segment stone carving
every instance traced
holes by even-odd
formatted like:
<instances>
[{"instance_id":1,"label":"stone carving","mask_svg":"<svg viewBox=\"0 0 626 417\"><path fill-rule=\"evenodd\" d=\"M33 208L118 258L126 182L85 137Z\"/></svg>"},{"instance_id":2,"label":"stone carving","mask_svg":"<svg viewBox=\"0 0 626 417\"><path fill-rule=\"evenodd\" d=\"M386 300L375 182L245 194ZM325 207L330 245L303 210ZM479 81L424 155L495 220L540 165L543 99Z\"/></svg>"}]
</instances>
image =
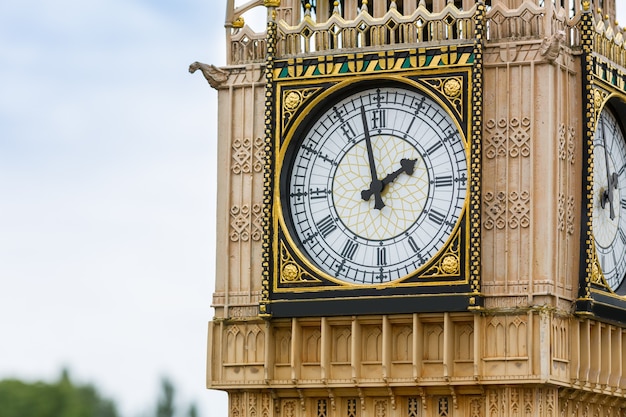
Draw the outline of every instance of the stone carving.
<instances>
[{"instance_id":1,"label":"stone carving","mask_svg":"<svg viewBox=\"0 0 626 417\"><path fill-rule=\"evenodd\" d=\"M232 318L255 317L257 316L258 312L258 306L254 305L255 306L230 306L228 310L228 316Z\"/></svg>"},{"instance_id":2,"label":"stone carving","mask_svg":"<svg viewBox=\"0 0 626 417\"><path fill-rule=\"evenodd\" d=\"M234 242L241 241L246 242L250 240L257 241L261 240L262 236L262 208L261 204L254 204L250 206L246 204L242 206L235 205L231 207L230 211L231 217L230 240Z\"/></svg>"},{"instance_id":3,"label":"stone carving","mask_svg":"<svg viewBox=\"0 0 626 417\"><path fill-rule=\"evenodd\" d=\"M485 124L486 133L485 138L485 155L490 159L509 156L515 158L519 156L526 157L530 156L530 118L526 117L520 119L515 117L507 121L504 117L497 121L493 119L488 119Z\"/></svg>"},{"instance_id":4,"label":"stone carving","mask_svg":"<svg viewBox=\"0 0 626 417\"><path fill-rule=\"evenodd\" d=\"M288 401L284 401L283 410L282 416L286 417L295 417L295 412L296 408L295 401L291 400L286 400Z\"/></svg>"},{"instance_id":5,"label":"stone carving","mask_svg":"<svg viewBox=\"0 0 626 417\"><path fill-rule=\"evenodd\" d=\"M227 348L226 363L243 363L243 356L244 338L242 333L237 325L233 325L228 328L227 333Z\"/></svg>"},{"instance_id":6,"label":"stone carving","mask_svg":"<svg viewBox=\"0 0 626 417\"><path fill-rule=\"evenodd\" d=\"M303 349L302 359L304 363L320 363L321 341L321 332L316 328L303 328L303 336L304 342L302 347Z\"/></svg>"},{"instance_id":7,"label":"stone carving","mask_svg":"<svg viewBox=\"0 0 626 417\"><path fill-rule=\"evenodd\" d=\"M238 417L242 416L243 412L241 408L241 399L242 393L237 392L233 392L229 397L230 397L230 403L231 415L234 417Z\"/></svg>"},{"instance_id":8,"label":"stone carving","mask_svg":"<svg viewBox=\"0 0 626 417\"><path fill-rule=\"evenodd\" d=\"M375 417L386 417L387 415L387 401L385 400L375 400L375 406L374 404L375 413Z\"/></svg>"},{"instance_id":9,"label":"stone carving","mask_svg":"<svg viewBox=\"0 0 626 417\"><path fill-rule=\"evenodd\" d=\"M264 343L265 335L263 331L255 324L248 332L247 337L246 349L248 358L247 357L248 363L262 363L264 356Z\"/></svg>"},{"instance_id":10,"label":"stone carving","mask_svg":"<svg viewBox=\"0 0 626 417\"><path fill-rule=\"evenodd\" d=\"M530 223L530 195L529 191L523 190L521 192L511 191L508 194L502 191L495 193L491 191L485 192L483 199L484 208L483 212L486 218L482 225L488 230L497 229L503 229L507 226L512 229L529 227Z\"/></svg>"},{"instance_id":11,"label":"stone carving","mask_svg":"<svg viewBox=\"0 0 626 417\"><path fill-rule=\"evenodd\" d=\"M271 409L271 399L269 394L268 393L265 393L261 394L261 417L270 417Z\"/></svg>"},{"instance_id":12,"label":"stone carving","mask_svg":"<svg viewBox=\"0 0 626 417\"><path fill-rule=\"evenodd\" d=\"M418 417L419 415L419 405L418 398L416 397L412 397L408 398L408 409L407 416L410 417Z\"/></svg>"},{"instance_id":13,"label":"stone carving","mask_svg":"<svg viewBox=\"0 0 626 417\"><path fill-rule=\"evenodd\" d=\"M487 345L486 357L503 358L522 358L527 356L526 330L526 318L523 319L518 316L509 317L505 316L492 316L487 323L486 334L487 340L492 340L495 342Z\"/></svg>"},{"instance_id":14,"label":"stone carving","mask_svg":"<svg viewBox=\"0 0 626 417\"><path fill-rule=\"evenodd\" d=\"M558 149L559 159L566 160L571 164L575 164L575 131L573 127L567 128L562 122L559 126L559 142Z\"/></svg>"},{"instance_id":15,"label":"stone carving","mask_svg":"<svg viewBox=\"0 0 626 417\"><path fill-rule=\"evenodd\" d=\"M557 317L553 318L552 329L553 333L552 338L552 345L553 357L556 359L567 360L569 356L568 355L568 345L569 347L568 338L569 336L567 322L561 318Z\"/></svg>"},{"instance_id":16,"label":"stone carving","mask_svg":"<svg viewBox=\"0 0 626 417\"><path fill-rule=\"evenodd\" d=\"M574 233L575 227L574 217L575 203L575 199L573 195L568 196L567 207L567 232L570 236Z\"/></svg>"},{"instance_id":17,"label":"stone carving","mask_svg":"<svg viewBox=\"0 0 626 417\"><path fill-rule=\"evenodd\" d=\"M514 308L526 306L528 303L528 298L525 296L508 296L510 297L490 298L485 299L485 308Z\"/></svg>"},{"instance_id":18,"label":"stone carving","mask_svg":"<svg viewBox=\"0 0 626 417\"><path fill-rule=\"evenodd\" d=\"M449 398L447 397L441 397L438 399L437 406L438 416L441 417L447 417L450 415Z\"/></svg>"},{"instance_id":19,"label":"stone carving","mask_svg":"<svg viewBox=\"0 0 626 417\"><path fill-rule=\"evenodd\" d=\"M556 59L560 53L562 45L565 40L565 31L559 31L550 37L545 37L541 45L540 53L548 62L553 63Z\"/></svg>"},{"instance_id":20,"label":"stone carving","mask_svg":"<svg viewBox=\"0 0 626 417\"><path fill-rule=\"evenodd\" d=\"M327 410L328 412L327 400L325 399L319 399L317 402L317 417L327 417L328 413Z\"/></svg>"},{"instance_id":21,"label":"stone carving","mask_svg":"<svg viewBox=\"0 0 626 417\"><path fill-rule=\"evenodd\" d=\"M460 323L454 327L456 327L455 332L455 342L456 346L455 351L455 360L466 360L464 361L472 360L474 356L473 347L473 331L474 331L472 323Z\"/></svg>"},{"instance_id":22,"label":"stone carving","mask_svg":"<svg viewBox=\"0 0 626 417\"><path fill-rule=\"evenodd\" d=\"M564 219L565 217L565 196L563 193L559 193L558 197L558 201L557 206L558 210L557 229L562 232L565 228L565 223Z\"/></svg>"},{"instance_id":23,"label":"stone carving","mask_svg":"<svg viewBox=\"0 0 626 417\"><path fill-rule=\"evenodd\" d=\"M444 332L443 325L438 323L429 323L424 325L424 359L431 361L443 361L443 342Z\"/></svg>"},{"instance_id":24,"label":"stone carving","mask_svg":"<svg viewBox=\"0 0 626 417\"><path fill-rule=\"evenodd\" d=\"M264 140L258 137L253 140L249 138L235 138L232 145L232 161L231 170L234 174L238 174L256 172L262 172L265 160Z\"/></svg>"},{"instance_id":25,"label":"stone carving","mask_svg":"<svg viewBox=\"0 0 626 417\"><path fill-rule=\"evenodd\" d=\"M347 410L346 417L357 417L357 406L356 404L357 400L355 399L348 399L347 402Z\"/></svg>"},{"instance_id":26,"label":"stone carving","mask_svg":"<svg viewBox=\"0 0 626 417\"><path fill-rule=\"evenodd\" d=\"M192 73L199 69L202 73L212 88L217 89L228 79L228 72L217 67L213 65L208 64L204 64L196 61L189 66L189 72Z\"/></svg>"},{"instance_id":27,"label":"stone carving","mask_svg":"<svg viewBox=\"0 0 626 417\"><path fill-rule=\"evenodd\" d=\"M276 350L275 358L277 364L290 364L291 340L291 329L281 329L276 330L274 335L275 339L275 352Z\"/></svg>"},{"instance_id":28,"label":"stone carving","mask_svg":"<svg viewBox=\"0 0 626 417\"><path fill-rule=\"evenodd\" d=\"M346 326L335 326L332 331L334 343L336 347L332 352L332 362L339 363L349 363L351 359L351 331L350 327Z\"/></svg>"},{"instance_id":29,"label":"stone carving","mask_svg":"<svg viewBox=\"0 0 626 417\"><path fill-rule=\"evenodd\" d=\"M566 129L564 124L560 122L558 132L558 151L559 159L564 160L566 159L566 135L565 133Z\"/></svg>"},{"instance_id":30,"label":"stone carving","mask_svg":"<svg viewBox=\"0 0 626 417\"><path fill-rule=\"evenodd\" d=\"M573 127L569 127L567 130L568 134L567 133L568 138L567 143L567 160L571 163L569 164L574 164L575 162L575 148L576 140L575 131Z\"/></svg>"},{"instance_id":31,"label":"stone carving","mask_svg":"<svg viewBox=\"0 0 626 417\"><path fill-rule=\"evenodd\" d=\"M413 334L412 327L407 325L401 326L394 326L394 341L393 345L394 349L392 353L392 361L408 361L412 359L412 336Z\"/></svg>"},{"instance_id":32,"label":"stone carving","mask_svg":"<svg viewBox=\"0 0 626 417\"><path fill-rule=\"evenodd\" d=\"M251 417L257 417L257 396L253 394L249 395L248 402L249 402L248 407L248 415Z\"/></svg>"},{"instance_id":33,"label":"stone carving","mask_svg":"<svg viewBox=\"0 0 626 417\"><path fill-rule=\"evenodd\" d=\"M380 362L382 357L382 331L380 326L364 326L363 331L364 336L363 345L363 351L362 356L364 361L373 362Z\"/></svg>"}]
</instances>

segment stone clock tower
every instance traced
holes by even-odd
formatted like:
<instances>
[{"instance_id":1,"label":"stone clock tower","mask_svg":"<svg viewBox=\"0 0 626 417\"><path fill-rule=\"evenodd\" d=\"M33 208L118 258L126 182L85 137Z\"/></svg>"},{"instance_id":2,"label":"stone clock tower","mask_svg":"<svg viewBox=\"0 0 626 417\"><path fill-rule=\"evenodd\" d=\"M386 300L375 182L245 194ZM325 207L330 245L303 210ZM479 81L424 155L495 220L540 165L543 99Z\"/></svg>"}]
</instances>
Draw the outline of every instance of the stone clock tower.
<instances>
[{"instance_id":1,"label":"stone clock tower","mask_svg":"<svg viewBox=\"0 0 626 417\"><path fill-rule=\"evenodd\" d=\"M209 323L207 387L228 391L230 417L381 417L626 416L626 42L615 20L615 0L253 0L238 6L227 0L226 36L228 65L221 68L195 63L218 94L218 205L216 289L212 299L216 317ZM267 12L265 32L256 34L245 22L246 13L258 7Z\"/></svg>"}]
</instances>

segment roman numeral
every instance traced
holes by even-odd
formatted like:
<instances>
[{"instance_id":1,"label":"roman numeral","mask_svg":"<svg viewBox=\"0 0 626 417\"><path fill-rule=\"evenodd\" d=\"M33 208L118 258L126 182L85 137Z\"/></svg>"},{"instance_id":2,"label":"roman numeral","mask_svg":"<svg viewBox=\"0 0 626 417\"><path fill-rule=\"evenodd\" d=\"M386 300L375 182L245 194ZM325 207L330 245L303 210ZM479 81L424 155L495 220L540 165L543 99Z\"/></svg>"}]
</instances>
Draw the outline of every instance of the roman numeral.
<instances>
[{"instance_id":1,"label":"roman numeral","mask_svg":"<svg viewBox=\"0 0 626 417\"><path fill-rule=\"evenodd\" d=\"M378 248L377 249L377 264L378 266L382 266L387 265L386 247L380 247Z\"/></svg>"},{"instance_id":2,"label":"roman numeral","mask_svg":"<svg viewBox=\"0 0 626 417\"><path fill-rule=\"evenodd\" d=\"M414 252L417 253L419 252L419 248L416 243L413 237L409 237L408 240L409 245Z\"/></svg>"},{"instance_id":3,"label":"roman numeral","mask_svg":"<svg viewBox=\"0 0 626 417\"><path fill-rule=\"evenodd\" d=\"M408 135L408 131L409 133L416 119L416 117L413 117L409 125L406 129L404 135L405 139Z\"/></svg>"},{"instance_id":4,"label":"roman numeral","mask_svg":"<svg viewBox=\"0 0 626 417\"><path fill-rule=\"evenodd\" d=\"M435 186L440 187L447 187L452 186L453 182L453 177L451 176L443 176L439 177L435 177Z\"/></svg>"},{"instance_id":5,"label":"roman numeral","mask_svg":"<svg viewBox=\"0 0 626 417\"><path fill-rule=\"evenodd\" d=\"M380 110L373 110L372 119L372 124L371 128L374 129L379 129L386 126L386 110L382 109L378 109Z\"/></svg>"},{"instance_id":6,"label":"roman numeral","mask_svg":"<svg viewBox=\"0 0 626 417\"><path fill-rule=\"evenodd\" d=\"M431 154L437 151L443 144L443 142L439 141L438 140L435 144L426 150L426 153L430 155Z\"/></svg>"},{"instance_id":7,"label":"roman numeral","mask_svg":"<svg viewBox=\"0 0 626 417\"><path fill-rule=\"evenodd\" d=\"M626 235L622 229L618 229L618 233L621 240L624 245L626 245Z\"/></svg>"},{"instance_id":8,"label":"roman numeral","mask_svg":"<svg viewBox=\"0 0 626 417\"><path fill-rule=\"evenodd\" d=\"M626 210L626 200L622 199L621 198L620 203L621 208Z\"/></svg>"},{"instance_id":9,"label":"roman numeral","mask_svg":"<svg viewBox=\"0 0 626 417\"><path fill-rule=\"evenodd\" d=\"M327 196L328 195L328 191L325 189L320 189L318 188L314 190L310 190L310 199L325 199Z\"/></svg>"},{"instance_id":10,"label":"roman numeral","mask_svg":"<svg viewBox=\"0 0 626 417\"><path fill-rule=\"evenodd\" d=\"M341 252L341 256L347 259L352 260L358 248L358 243L354 242L355 241L348 240L344 246Z\"/></svg>"},{"instance_id":11,"label":"roman numeral","mask_svg":"<svg viewBox=\"0 0 626 417\"><path fill-rule=\"evenodd\" d=\"M345 137L349 140L353 140L356 136L356 134L350 124L346 122L341 124L340 127Z\"/></svg>"},{"instance_id":12,"label":"roman numeral","mask_svg":"<svg viewBox=\"0 0 626 417\"><path fill-rule=\"evenodd\" d=\"M337 227L331 215L328 215L316 224L317 228L322 236L325 238L337 228Z\"/></svg>"},{"instance_id":13,"label":"roman numeral","mask_svg":"<svg viewBox=\"0 0 626 417\"><path fill-rule=\"evenodd\" d=\"M445 218L445 215L438 212L434 210L431 210L428 215L429 219L431 220L438 225L442 225Z\"/></svg>"}]
</instances>

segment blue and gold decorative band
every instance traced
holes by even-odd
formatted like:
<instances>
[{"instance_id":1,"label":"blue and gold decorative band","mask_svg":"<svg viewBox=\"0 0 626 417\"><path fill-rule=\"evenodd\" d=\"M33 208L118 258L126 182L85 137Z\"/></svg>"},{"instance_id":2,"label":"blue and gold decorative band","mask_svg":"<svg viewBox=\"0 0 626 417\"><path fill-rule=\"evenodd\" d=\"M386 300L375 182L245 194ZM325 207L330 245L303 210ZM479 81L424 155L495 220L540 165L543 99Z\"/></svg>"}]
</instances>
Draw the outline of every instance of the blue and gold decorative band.
<instances>
[{"instance_id":1,"label":"blue and gold decorative band","mask_svg":"<svg viewBox=\"0 0 626 417\"><path fill-rule=\"evenodd\" d=\"M450 46L434 48L418 48L405 50L385 51L366 53L354 53L331 56L321 56L314 58L298 58L283 60L276 60L274 64L273 80L280 80L306 78L314 76L359 74L403 70L432 68L470 65L474 63L475 55L473 45L465 46Z\"/></svg>"}]
</instances>

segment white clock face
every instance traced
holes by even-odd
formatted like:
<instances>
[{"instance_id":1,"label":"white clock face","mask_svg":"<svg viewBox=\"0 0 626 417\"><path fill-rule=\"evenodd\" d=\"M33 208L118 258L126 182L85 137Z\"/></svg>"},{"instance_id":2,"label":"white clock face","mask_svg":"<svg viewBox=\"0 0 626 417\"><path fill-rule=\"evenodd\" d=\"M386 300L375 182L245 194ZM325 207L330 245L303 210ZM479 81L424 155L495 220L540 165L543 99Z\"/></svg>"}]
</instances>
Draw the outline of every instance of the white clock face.
<instances>
[{"instance_id":1,"label":"white clock face","mask_svg":"<svg viewBox=\"0 0 626 417\"><path fill-rule=\"evenodd\" d=\"M626 144L623 131L614 115L610 110L605 108L601 113L597 123L594 140L593 191L593 217L592 224L596 250L601 269L608 284L613 291L618 291L623 283L626 272Z\"/></svg>"},{"instance_id":2,"label":"white clock face","mask_svg":"<svg viewBox=\"0 0 626 417\"><path fill-rule=\"evenodd\" d=\"M287 223L299 247L319 270L337 279L354 284L379 284L401 279L420 269L442 249L457 227L464 209L467 192L467 153L463 138L449 114L432 99L415 90L391 86L381 86L356 91L323 107L307 124L306 130L300 132L292 151L281 188L283 207Z\"/></svg>"}]
</instances>

